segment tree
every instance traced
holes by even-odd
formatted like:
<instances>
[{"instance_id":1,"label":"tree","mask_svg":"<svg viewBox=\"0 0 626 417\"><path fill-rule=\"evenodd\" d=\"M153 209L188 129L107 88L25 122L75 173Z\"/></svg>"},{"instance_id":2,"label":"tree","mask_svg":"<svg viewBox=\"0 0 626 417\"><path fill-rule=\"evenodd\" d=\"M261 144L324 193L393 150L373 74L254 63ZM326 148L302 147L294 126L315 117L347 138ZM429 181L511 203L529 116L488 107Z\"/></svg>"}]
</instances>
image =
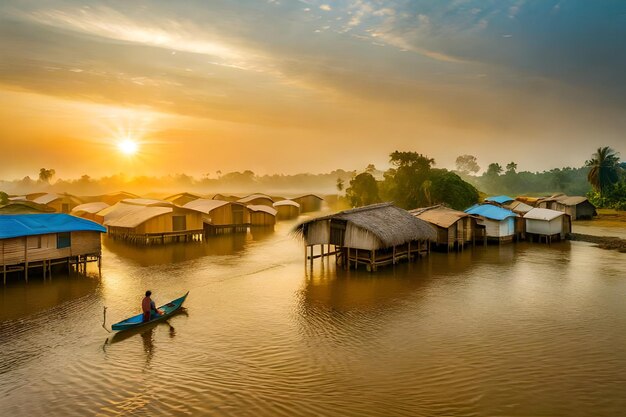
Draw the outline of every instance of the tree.
<instances>
[{"instance_id":1,"label":"tree","mask_svg":"<svg viewBox=\"0 0 626 417\"><path fill-rule=\"evenodd\" d=\"M480 166L477 163L477 158L472 155L462 155L456 158L456 167L458 171L468 176L470 173L476 173L480 170Z\"/></svg>"},{"instance_id":2,"label":"tree","mask_svg":"<svg viewBox=\"0 0 626 417\"><path fill-rule=\"evenodd\" d=\"M376 181L372 175L366 172L365 172L358 175L350 181L350 186L346 191L346 195L350 201L350 202L353 207L357 207L377 203L381 201L378 192L378 187Z\"/></svg>"},{"instance_id":3,"label":"tree","mask_svg":"<svg viewBox=\"0 0 626 417\"><path fill-rule=\"evenodd\" d=\"M341 193L344 187L344 180L341 178L337 178L336 185L337 190Z\"/></svg>"},{"instance_id":4,"label":"tree","mask_svg":"<svg viewBox=\"0 0 626 417\"><path fill-rule=\"evenodd\" d=\"M619 155L611 148L607 146L606 147L598 148L596 152L592 155L592 159L586 161L585 165L590 168L587 179L594 189L600 193L600 197L602 197L606 189L619 181L619 173L620 169L619 162Z\"/></svg>"},{"instance_id":5,"label":"tree","mask_svg":"<svg viewBox=\"0 0 626 417\"><path fill-rule=\"evenodd\" d=\"M390 154L390 162L394 168L392 168L385 173L385 180L384 189L387 197L394 201L394 203L403 208L410 209L423 206L429 202L425 193L429 188L423 186L424 181L428 180L431 167L435 162L434 160L416 152L402 152L396 151Z\"/></svg>"},{"instance_id":6,"label":"tree","mask_svg":"<svg viewBox=\"0 0 626 417\"><path fill-rule=\"evenodd\" d=\"M509 174L515 174L517 169L517 164L514 162L510 162L510 163L506 165L506 173Z\"/></svg>"},{"instance_id":7,"label":"tree","mask_svg":"<svg viewBox=\"0 0 626 417\"><path fill-rule=\"evenodd\" d=\"M0 191L0 205L3 205L8 203L8 197L7 193Z\"/></svg>"},{"instance_id":8,"label":"tree","mask_svg":"<svg viewBox=\"0 0 626 417\"><path fill-rule=\"evenodd\" d=\"M377 171L375 165L373 164L368 164L365 170L365 172L370 174L372 175Z\"/></svg>"},{"instance_id":9,"label":"tree","mask_svg":"<svg viewBox=\"0 0 626 417\"><path fill-rule=\"evenodd\" d=\"M430 193L432 200L432 204L445 204L450 207L457 210L463 210L478 202L479 198L478 190L473 186L454 173L443 169L431 169L431 182Z\"/></svg>"},{"instance_id":10,"label":"tree","mask_svg":"<svg viewBox=\"0 0 626 417\"><path fill-rule=\"evenodd\" d=\"M52 177L55 175L56 171L52 169L41 168L39 172L39 182L44 182L49 184Z\"/></svg>"},{"instance_id":11,"label":"tree","mask_svg":"<svg viewBox=\"0 0 626 417\"><path fill-rule=\"evenodd\" d=\"M499 163L490 163L487 170L486 175L490 177L494 177L499 176L502 172L503 170Z\"/></svg>"}]
</instances>

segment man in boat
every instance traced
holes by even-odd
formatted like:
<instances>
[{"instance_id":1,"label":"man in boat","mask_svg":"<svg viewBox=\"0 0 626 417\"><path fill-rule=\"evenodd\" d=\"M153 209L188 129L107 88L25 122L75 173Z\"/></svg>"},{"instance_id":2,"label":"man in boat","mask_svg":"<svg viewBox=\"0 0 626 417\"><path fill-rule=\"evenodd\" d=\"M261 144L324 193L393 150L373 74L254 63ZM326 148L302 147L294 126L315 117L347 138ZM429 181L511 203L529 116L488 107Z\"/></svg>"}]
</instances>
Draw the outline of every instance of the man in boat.
<instances>
[{"instance_id":1,"label":"man in boat","mask_svg":"<svg viewBox=\"0 0 626 417\"><path fill-rule=\"evenodd\" d=\"M145 298L142 300L143 322L149 321L153 315L161 315L164 313L157 309L153 300L150 298L152 293L149 289L145 294Z\"/></svg>"}]
</instances>

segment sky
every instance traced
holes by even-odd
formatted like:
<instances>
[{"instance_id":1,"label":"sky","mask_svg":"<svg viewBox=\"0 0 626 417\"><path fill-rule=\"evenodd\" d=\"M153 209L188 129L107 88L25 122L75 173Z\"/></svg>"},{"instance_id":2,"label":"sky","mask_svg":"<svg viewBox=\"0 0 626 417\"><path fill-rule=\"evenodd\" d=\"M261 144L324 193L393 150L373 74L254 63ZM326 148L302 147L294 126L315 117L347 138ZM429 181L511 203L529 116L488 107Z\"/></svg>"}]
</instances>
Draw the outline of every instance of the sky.
<instances>
[{"instance_id":1,"label":"sky","mask_svg":"<svg viewBox=\"0 0 626 417\"><path fill-rule=\"evenodd\" d=\"M136 176L185 173L197 176L248 169L260 174L312 172L317 173L338 169L364 169L370 162L383 169L388 166L388 154L395 150L417 151L435 159L437 167L453 168L457 155L474 154L483 168L492 162L517 162L519 170L534 171L566 166L581 166L599 146L611 146L626 159L626 5L625 1L425 0L368 1L364 0L320 1L311 0L143 1L3 0L0 4L0 180L36 176L40 167L55 168L58 177L101 176L121 172ZM138 144L137 154L125 155L117 145L127 140Z\"/></svg>"}]
</instances>

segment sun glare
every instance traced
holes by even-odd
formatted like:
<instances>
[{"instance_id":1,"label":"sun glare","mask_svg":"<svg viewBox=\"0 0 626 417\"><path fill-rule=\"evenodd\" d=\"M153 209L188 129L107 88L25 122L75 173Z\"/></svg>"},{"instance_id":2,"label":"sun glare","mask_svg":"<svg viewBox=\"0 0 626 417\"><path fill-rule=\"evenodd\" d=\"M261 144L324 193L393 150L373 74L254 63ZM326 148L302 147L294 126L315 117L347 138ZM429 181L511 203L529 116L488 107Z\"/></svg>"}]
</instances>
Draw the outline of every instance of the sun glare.
<instances>
[{"instance_id":1,"label":"sun glare","mask_svg":"<svg viewBox=\"0 0 626 417\"><path fill-rule=\"evenodd\" d=\"M130 156L135 155L138 149L138 144L136 141L129 139L125 139L119 142L118 143L118 147L121 152L126 155Z\"/></svg>"}]
</instances>

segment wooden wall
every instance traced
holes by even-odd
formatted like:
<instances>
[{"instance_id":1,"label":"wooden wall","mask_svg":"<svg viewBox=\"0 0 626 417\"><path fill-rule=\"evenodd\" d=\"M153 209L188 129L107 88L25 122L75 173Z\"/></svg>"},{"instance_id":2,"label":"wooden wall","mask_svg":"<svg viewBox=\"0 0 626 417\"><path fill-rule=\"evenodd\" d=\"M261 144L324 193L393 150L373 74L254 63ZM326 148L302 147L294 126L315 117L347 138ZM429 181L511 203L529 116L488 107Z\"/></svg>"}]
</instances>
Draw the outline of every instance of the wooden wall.
<instances>
[{"instance_id":1,"label":"wooden wall","mask_svg":"<svg viewBox=\"0 0 626 417\"><path fill-rule=\"evenodd\" d=\"M277 211L277 219L290 219L297 218L300 213L300 208L296 206L292 205L279 205L274 207Z\"/></svg>"},{"instance_id":2,"label":"wooden wall","mask_svg":"<svg viewBox=\"0 0 626 417\"><path fill-rule=\"evenodd\" d=\"M227 204L210 211L208 215L210 219L210 223L215 226L237 225L241 225L250 223L250 210L246 207L242 205L231 204ZM236 211L237 207L241 207L243 211L243 217L236 221L234 212Z\"/></svg>"},{"instance_id":3,"label":"wooden wall","mask_svg":"<svg viewBox=\"0 0 626 417\"><path fill-rule=\"evenodd\" d=\"M292 200L300 204L300 212L303 213L308 212L317 211L321 210L322 201L316 197L312 196L306 196L298 198Z\"/></svg>"},{"instance_id":4,"label":"wooden wall","mask_svg":"<svg viewBox=\"0 0 626 417\"><path fill-rule=\"evenodd\" d=\"M101 247L100 232L83 231L79 232L71 232L71 246L64 248L57 248L57 234L48 234L13 238L0 240L0 265L4 264L9 265L37 261L63 258L80 255L100 253Z\"/></svg>"},{"instance_id":5,"label":"wooden wall","mask_svg":"<svg viewBox=\"0 0 626 417\"><path fill-rule=\"evenodd\" d=\"M276 221L276 217L268 213L262 211L250 212L250 224L253 226L273 226Z\"/></svg>"},{"instance_id":6,"label":"wooden wall","mask_svg":"<svg viewBox=\"0 0 626 417\"><path fill-rule=\"evenodd\" d=\"M135 228L129 228L129 233L138 234L165 233L173 232L173 217L178 216L185 216L186 226L185 230L203 230L203 214L195 211L174 209L173 212L160 215L150 219Z\"/></svg>"}]
</instances>

